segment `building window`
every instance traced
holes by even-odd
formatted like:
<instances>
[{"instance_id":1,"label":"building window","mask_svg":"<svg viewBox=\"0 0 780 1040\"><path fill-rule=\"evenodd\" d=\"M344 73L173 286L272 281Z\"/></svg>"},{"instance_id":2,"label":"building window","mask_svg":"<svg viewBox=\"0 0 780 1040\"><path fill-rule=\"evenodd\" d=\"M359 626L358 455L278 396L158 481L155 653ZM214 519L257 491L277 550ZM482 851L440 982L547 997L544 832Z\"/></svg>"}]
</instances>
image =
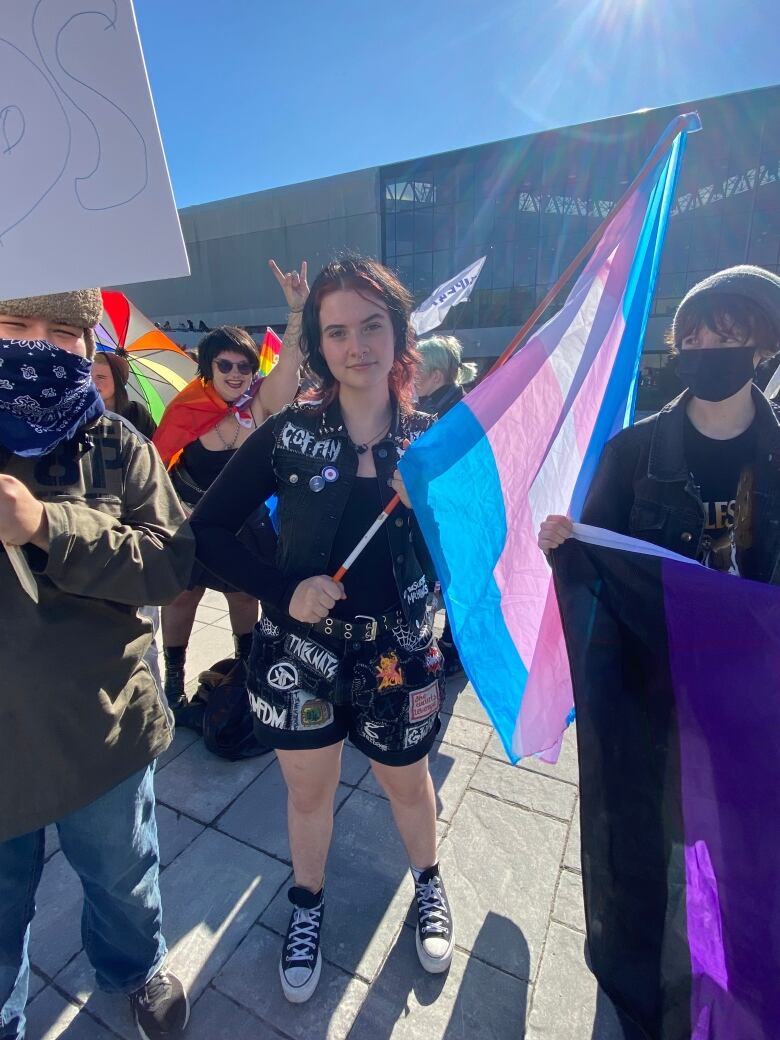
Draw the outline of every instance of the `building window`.
<instances>
[{"instance_id":1,"label":"building window","mask_svg":"<svg viewBox=\"0 0 780 1040\"><path fill-rule=\"evenodd\" d=\"M470 302L449 312L446 329L519 326L614 208L672 115L662 110L468 149L384 168L381 193L385 255L396 263L402 280L418 299L484 254L488 258ZM659 358L665 357L664 332L681 298L693 283L727 265L751 262L780 272L780 87L703 102L699 106L706 132L690 136L671 213L645 348Z\"/></svg>"}]
</instances>

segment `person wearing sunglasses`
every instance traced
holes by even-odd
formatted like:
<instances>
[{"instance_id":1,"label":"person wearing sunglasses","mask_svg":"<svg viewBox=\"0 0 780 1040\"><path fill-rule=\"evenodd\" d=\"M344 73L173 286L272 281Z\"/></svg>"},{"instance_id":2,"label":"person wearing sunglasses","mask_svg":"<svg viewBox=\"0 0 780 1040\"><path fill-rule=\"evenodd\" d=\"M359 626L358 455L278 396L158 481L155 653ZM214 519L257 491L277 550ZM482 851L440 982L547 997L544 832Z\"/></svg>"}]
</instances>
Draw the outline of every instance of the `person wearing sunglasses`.
<instances>
[{"instance_id":1,"label":"person wearing sunglasses","mask_svg":"<svg viewBox=\"0 0 780 1040\"><path fill-rule=\"evenodd\" d=\"M266 378L258 378L259 354L257 345L246 330L233 326L221 326L208 332L197 345L198 375L167 407L154 440L186 511L190 512L239 448L265 419L292 402L299 388L301 314L308 291L306 261L299 271L283 273L272 259L270 266L285 295L290 312L282 348L275 366ZM162 612L162 624L166 698L179 722L186 724L185 665L187 647L197 611L206 587L223 592L227 599L237 658L247 658L251 646L253 629L258 617L258 600L195 565L189 587ZM254 554L265 555L274 551L274 537L267 509L262 503L243 527L242 540Z\"/></svg>"}]
</instances>

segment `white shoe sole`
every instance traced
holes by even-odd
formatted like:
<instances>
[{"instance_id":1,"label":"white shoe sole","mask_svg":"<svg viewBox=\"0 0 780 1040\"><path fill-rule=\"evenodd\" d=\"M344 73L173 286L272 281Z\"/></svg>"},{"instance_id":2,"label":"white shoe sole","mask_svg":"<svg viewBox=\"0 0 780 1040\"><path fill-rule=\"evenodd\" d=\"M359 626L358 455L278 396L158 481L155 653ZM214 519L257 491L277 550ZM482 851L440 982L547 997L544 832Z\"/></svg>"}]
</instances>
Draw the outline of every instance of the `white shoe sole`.
<instances>
[{"instance_id":1,"label":"white shoe sole","mask_svg":"<svg viewBox=\"0 0 780 1040\"><path fill-rule=\"evenodd\" d=\"M442 957L433 957L426 952L421 940L419 928L416 928L416 946L418 957L422 966L426 972L433 974L443 973L448 970L452 959L454 946L454 936L451 937L447 950Z\"/></svg>"},{"instance_id":2,"label":"white shoe sole","mask_svg":"<svg viewBox=\"0 0 780 1040\"><path fill-rule=\"evenodd\" d=\"M292 1003L303 1003L310 999L317 987L320 978L321 970L321 955L318 949L317 960L314 969L308 981L303 986L297 987L290 986L284 975L281 962L279 964L279 971L280 979L284 995L287 1000Z\"/></svg>"}]
</instances>

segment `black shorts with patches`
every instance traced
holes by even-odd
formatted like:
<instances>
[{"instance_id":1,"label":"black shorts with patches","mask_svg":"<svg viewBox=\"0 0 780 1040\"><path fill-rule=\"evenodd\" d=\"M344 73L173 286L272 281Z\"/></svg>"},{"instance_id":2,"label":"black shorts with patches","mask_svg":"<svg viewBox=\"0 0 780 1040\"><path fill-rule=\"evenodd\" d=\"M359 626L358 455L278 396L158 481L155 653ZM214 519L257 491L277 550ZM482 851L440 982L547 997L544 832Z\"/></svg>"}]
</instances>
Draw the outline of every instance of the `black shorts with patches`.
<instances>
[{"instance_id":1,"label":"black shorts with patches","mask_svg":"<svg viewBox=\"0 0 780 1040\"><path fill-rule=\"evenodd\" d=\"M284 750L312 749L334 745L347 738L369 758L388 765L406 765L426 756L440 727L439 714L444 698L443 660L428 623L417 633L402 625L382 634L374 642L347 642L315 634L303 636L276 625L264 616L256 627L246 680L256 735L265 745Z\"/></svg>"}]
</instances>

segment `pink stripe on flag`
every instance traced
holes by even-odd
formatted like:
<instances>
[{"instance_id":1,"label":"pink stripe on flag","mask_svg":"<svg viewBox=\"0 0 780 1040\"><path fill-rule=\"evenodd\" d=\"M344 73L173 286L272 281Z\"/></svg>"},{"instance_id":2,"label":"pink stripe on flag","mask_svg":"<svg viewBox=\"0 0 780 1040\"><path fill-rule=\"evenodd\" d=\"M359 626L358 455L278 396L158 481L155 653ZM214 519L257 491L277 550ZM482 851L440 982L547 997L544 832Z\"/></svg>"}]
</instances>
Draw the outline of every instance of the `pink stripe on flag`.
<instances>
[{"instance_id":1,"label":"pink stripe on flag","mask_svg":"<svg viewBox=\"0 0 780 1040\"><path fill-rule=\"evenodd\" d=\"M494 569L506 628L529 672L516 729L514 751L522 755L526 748L550 749L552 759L556 758L562 724L572 705L571 687L550 570L537 545L538 525L547 514L568 510L624 331L623 298L646 208L646 200L638 197L607 235L561 311L537 333L503 371L500 379L489 379L468 396L467 403L486 431L500 479L507 525L506 544Z\"/></svg>"}]
</instances>

